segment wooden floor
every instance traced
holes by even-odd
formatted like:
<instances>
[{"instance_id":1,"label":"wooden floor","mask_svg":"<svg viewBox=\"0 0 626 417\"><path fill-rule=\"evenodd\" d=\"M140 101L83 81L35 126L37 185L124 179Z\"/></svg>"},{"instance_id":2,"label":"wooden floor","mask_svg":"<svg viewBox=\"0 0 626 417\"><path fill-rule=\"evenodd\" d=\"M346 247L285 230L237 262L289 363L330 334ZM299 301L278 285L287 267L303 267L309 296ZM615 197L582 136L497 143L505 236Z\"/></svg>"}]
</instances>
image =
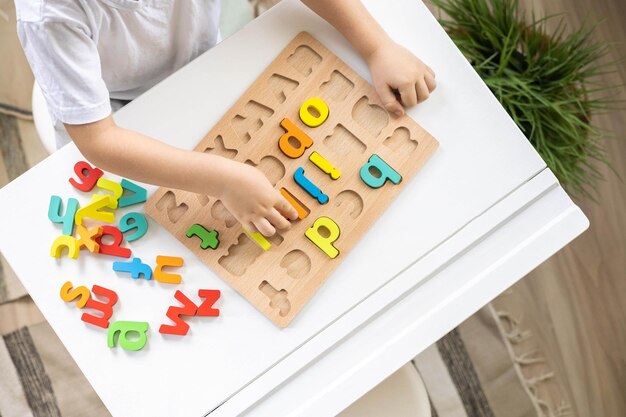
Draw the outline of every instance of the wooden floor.
<instances>
[{"instance_id":1,"label":"wooden floor","mask_svg":"<svg viewBox=\"0 0 626 417\"><path fill-rule=\"evenodd\" d=\"M626 179L626 141L607 141L608 154L617 175L604 168L607 181L598 184L599 203L583 200L577 201L590 220L591 226L588 231L513 287L511 291L493 302L497 308L515 311L523 327L532 331L532 339L538 350L542 352L554 373L565 400L571 405L571 417L626 417L626 184L616 176ZM532 1L537 11L552 13L565 12L566 19L573 25L607 19L598 27L597 36L600 40L617 43L613 48L613 58L626 57L626 0L526 0L528 4ZM0 331L5 332L21 325L43 320L30 300L26 298L0 307ZM596 118L595 122L620 138L626 138L626 111ZM613 80L626 84L626 65L622 64Z\"/></svg>"},{"instance_id":2,"label":"wooden floor","mask_svg":"<svg viewBox=\"0 0 626 417\"><path fill-rule=\"evenodd\" d=\"M626 417L626 183L616 176L626 179L626 111L595 117L594 122L623 140L606 141L609 159L617 175L603 168L607 181L598 184L598 204L588 200L576 200L590 220L590 229L512 288L511 294L502 296L494 302L498 307L516 297L517 305L508 308L519 310L523 327L532 331L532 338L551 366L562 387L567 402L572 406L571 415L581 417ZM614 43L612 54L614 59L626 57L626 0L533 0L535 9L550 14L564 12L566 20L576 27L585 22L589 24L605 19L598 27L596 35L598 40ZM609 79L613 82L626 84L626 64L622 63L618 68L618 73ZM620 99L626 99L623 86Z\"/></svg>"}]
</instances>

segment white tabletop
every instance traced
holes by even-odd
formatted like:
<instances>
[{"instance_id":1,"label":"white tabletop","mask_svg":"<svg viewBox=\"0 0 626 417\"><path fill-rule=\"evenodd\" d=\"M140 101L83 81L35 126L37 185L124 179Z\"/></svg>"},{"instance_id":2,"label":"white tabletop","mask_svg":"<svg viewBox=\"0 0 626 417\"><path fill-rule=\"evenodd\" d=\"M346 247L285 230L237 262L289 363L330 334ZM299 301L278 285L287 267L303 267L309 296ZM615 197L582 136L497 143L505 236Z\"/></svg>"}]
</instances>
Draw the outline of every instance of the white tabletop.
<instances>
[{"instance_id":1,"label":"white tabletop","mask_svg":"<svg viewBox=\"0 0 626 417\"><path fill-rule=\"evenodd\" d=\"M175 288L119 276L111 270L112 259L82 253L78 261L51 258L48 254L51 241L61 232L46 217L50 194L87 201L90 196L80 195L67 183L75 161L83 158L73 145L67 146L0 190L0 249L113 416L221 415L236 415L247 411L252 415L318 415L334 414L402 364L397 362L419 352L583 230L587 220L563 192L543 162L422 3L413 0L363 1L392 37L419 56L437 71L438 90L427 102L409 110L409 114L437 138L441 147L289 326L281 330L265 318L154 221L147 235L132 244L133 255L152 262L158 254L184 257L183 284ZM114 118L121 125L191 150L272 60L297 33L306 29L368 80L366 65L335 30L295 0L286 0L118 112ZM106 332L80 322L80 311L60 300L58 290L66 279L80 285L99 284L116 291L120 298L113 319L150 322L148 346L138 353L106 348ZM182 338L165 337L157 332L177 288L191 295L200 288L219 288L223 293L219 306L223 314L218 319L192 318L190 335ZM408 343L417 333L420 343Z\"/></svg>"}]
</instances>

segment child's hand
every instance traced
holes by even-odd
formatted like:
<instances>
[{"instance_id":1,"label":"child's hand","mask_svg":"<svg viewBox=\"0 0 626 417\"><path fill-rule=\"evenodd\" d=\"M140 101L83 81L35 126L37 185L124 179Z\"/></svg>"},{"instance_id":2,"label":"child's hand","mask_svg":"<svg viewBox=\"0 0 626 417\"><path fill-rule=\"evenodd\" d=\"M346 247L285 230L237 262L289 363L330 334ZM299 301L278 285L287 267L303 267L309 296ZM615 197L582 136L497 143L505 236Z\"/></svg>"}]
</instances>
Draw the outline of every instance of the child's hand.
<instances>
[{"instance_id":1,"label":"child's hand","mask_svg":"<svg viewBox=\"0 0 626 417\"><path fill-rule=\"evenodd\" d=\"M297 219L298 215L296 211L271 184L262 172L251 166L230 160L233 165L229 165L228 175L224 176L220 192L218 196L226 208L242 225L245 229L251 232L257 231L266 236L272 236L279 229L286 229L290 228L290 223L286 218L293 220Z\"/></svg>"},{"instance_id":2,"label":"child's hand","mask_svg":"<svg viewBox=\"0 0 626 417\"><path fill-rule=\"evenodd\" d=\"M366 58L371 72L374 86L387 110L399 116L404 114L403 105L409 107L422 102L428 98L430 94L436 87L434 71L409 51L393 41L389 41L378 48Z\"/></svg>"}]
</instances>

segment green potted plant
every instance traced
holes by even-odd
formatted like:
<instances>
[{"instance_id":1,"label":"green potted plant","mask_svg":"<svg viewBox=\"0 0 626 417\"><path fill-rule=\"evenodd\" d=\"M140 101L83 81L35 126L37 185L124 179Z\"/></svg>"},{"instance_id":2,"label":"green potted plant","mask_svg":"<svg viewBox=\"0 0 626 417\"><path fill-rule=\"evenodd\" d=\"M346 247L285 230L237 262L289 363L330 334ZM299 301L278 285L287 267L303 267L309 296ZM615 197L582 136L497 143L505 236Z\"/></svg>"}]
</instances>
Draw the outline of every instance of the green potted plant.
<instances>
[{"instance_id":1,"label":"green potted plant","mask_svg":"<svg viewBox=\"0 0 626 417\"><path fill-rule=\"evenodd\" d=\"M616 86L603 84L600 76L612 70L614 62L607 62L608 46L592 41L593 28L582 28L569 32L561 17L551 34L547 24L558 17L536 17L533 12L528 19L519 4L519 0L430 0L441 12L438 20L564 186L577 195L591 195L594 183L603 177L597 169L597 164L608 164L601 141L610 135L592 124L592 115L597 112L616 108L617 102L613 98Z\"/></svg>"}]
</instances>

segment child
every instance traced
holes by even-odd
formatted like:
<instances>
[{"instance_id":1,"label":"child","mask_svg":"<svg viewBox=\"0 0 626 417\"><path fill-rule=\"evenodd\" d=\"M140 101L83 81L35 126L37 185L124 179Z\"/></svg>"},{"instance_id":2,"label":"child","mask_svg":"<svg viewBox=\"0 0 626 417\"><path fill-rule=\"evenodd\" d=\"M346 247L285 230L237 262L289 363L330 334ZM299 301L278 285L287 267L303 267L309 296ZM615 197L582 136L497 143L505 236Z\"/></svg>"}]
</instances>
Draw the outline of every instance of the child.
<instances>
[{"instance_id":1,"label":"child","mask_svg":"<svg viewBox=\"0 0 626 417\"><path fill-rule=\"evenodd\" d=\"M215 155L181 150L139 133L118 127L110 115L118 103L133 99L210 48L218 42L219 0L15 0L18 16L18 34L31 67L47 101L50 113L56 122L57 144L62 145L71 138L84 156L100 168L142 182L204 194L220 199L224 205L246 229L270 236L278 229L287 229L298 214L258 169ZM435 88L435 76L432 70L408 51L391 40L358 0L302 0L305 4L341 32L369 65L374 85L388 111L402 116L403 106L412 106L426 99Z\"/></svg>"}]
</instances>

